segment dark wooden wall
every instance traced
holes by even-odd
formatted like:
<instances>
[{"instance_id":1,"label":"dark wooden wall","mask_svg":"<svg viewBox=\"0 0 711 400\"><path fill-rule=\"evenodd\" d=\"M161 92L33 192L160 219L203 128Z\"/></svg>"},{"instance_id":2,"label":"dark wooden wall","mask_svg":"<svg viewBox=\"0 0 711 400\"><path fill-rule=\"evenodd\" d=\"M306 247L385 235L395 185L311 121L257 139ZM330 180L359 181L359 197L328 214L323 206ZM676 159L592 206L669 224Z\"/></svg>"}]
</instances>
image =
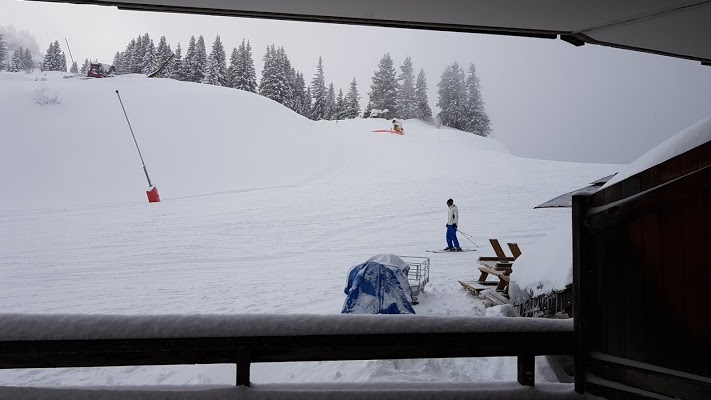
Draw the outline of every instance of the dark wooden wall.
<instances>
[{"instance_id":1,"label":"dark wooden wall","mask_svg":"<svg viewBox=\"0 0 711 400\"><path fill-rule=\"evenodd\" d=\"M711 361L711 141L705 144L591 195L575 196L573 204L575 307L577 348L576 357L576 389L593 391L611 398L624 398L628 395L612 391L598 380L583 378L589 376L618 382L655 393L683 398L711 398L711 378Z\"/></svg>"}]
</instances>

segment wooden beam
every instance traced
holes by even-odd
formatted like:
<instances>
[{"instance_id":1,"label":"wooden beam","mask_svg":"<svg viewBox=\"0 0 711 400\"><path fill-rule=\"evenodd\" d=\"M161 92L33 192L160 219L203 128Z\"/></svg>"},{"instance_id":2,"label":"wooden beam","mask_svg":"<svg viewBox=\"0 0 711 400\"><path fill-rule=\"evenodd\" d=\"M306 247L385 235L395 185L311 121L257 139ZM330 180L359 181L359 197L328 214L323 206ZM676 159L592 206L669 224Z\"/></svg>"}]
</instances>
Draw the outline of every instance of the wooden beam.
<instances>
[{"instance_id":1,"label":"wooden beam","mask_svg":"<svg viewBox=\"0 0 711 400\"><path fill-rule=\"evenodd\" d=\"M707 400L711 391L711 378L689 374L648 364L640 363L598 352L588 354L590 373L605 380L654 393L675 398ZM613 387L615 385L607 385Z\"/></svg>"},{"instance_id":2,"label":"wooden beam","mask_svg":"<svg viewBox=\"0 0 711 400\"><path fill-rule=\"evenodd\" d=\"M711 165L689 174L672 180L661 185L630 197L611 202L603 206L591 208L587 211L586 220L587 226L590 233L603 230L616 225L623 221L638 217L651 208L659 207L672 202L677 202L696 194L711 190Z\"/></svg>"}]
</instances>

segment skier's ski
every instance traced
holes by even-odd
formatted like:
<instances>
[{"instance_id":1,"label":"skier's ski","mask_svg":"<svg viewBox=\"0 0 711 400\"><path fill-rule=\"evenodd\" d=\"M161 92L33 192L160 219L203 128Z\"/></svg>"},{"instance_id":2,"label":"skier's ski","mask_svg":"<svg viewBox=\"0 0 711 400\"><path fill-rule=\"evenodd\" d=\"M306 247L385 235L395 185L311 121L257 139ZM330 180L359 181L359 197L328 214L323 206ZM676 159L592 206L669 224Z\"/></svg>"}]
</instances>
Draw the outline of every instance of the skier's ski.
<instances>
[{"instance_id":1,"label":"skier's ski","mask_svg":"<svg viewBox=\"0 0 711 400\"><path fill-rule=\"evenodd\" d=\"M461 251L457 251L441 250L426 250L427 252L436 253L453 253L470 252L477 251L477 249L462 249Z\"/></svg>"},{"instance_id":2,"label":"skier's ski","mask_svg":"<svg viewBox=\"0 0 711 400\"><path fill-rule=\"evenodd\" d=\"M377 130L373 130L370 132L379 133L388 133L400 135L404 135L404 131L397 131L389 129L375 129Z\"/></svg>"}]
</instances>

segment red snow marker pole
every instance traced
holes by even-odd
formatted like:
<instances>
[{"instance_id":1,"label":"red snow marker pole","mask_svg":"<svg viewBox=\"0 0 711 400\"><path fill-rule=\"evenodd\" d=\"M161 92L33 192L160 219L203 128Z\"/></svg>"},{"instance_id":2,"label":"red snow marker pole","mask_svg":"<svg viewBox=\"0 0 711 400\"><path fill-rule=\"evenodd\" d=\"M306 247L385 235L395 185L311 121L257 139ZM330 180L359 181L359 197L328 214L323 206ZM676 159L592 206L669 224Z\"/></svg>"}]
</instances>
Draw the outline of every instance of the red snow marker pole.
<instances>
[{"instance_id":1,"label":"red snow marker pole","mask_svg":"<svg viewBox=\"0 0 711 400\"><path fill-rule=\"evenodd\" d=\"M152 185L151 181L149 176L139 147L126 112L123 104L118 90L115 91L118 97L124 113L135 144L138 151L139 156L141 160L144 172L147 179L150 190L146 191L149 203L160 202L160 198L156 187Z\"/></svg>"}]
</instances>

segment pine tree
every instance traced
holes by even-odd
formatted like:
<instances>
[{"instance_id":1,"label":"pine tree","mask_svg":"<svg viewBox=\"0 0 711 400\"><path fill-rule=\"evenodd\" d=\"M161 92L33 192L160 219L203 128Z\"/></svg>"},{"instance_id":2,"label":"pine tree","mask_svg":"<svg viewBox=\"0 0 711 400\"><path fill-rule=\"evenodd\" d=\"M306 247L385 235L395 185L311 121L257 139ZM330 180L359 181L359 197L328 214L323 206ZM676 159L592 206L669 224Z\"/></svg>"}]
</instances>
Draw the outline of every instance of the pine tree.
<instances>
[{"instance_id":1,"label":"pine tree","mask_svg":"<svg viewBox=\"0 0 711 400\"><path fill-rule=\"evenodd\" d=\"M121 73L126 74L132 73L132 56L135 50L136 42L133 38L128 44L125 50L122 55L122 65L119 69Z\"/></svg>"},{"instance_id":2,"label":"pine tree","mask_svg":"<svg viewBox=\"0 0 711 400\"><path fill-rule=\"evenodd\" d=\"M297 107L297 102L295 98L294 91L296 77L296 73L292 65L284 48L280 47L277 51L277 64L279 89L283 100L280 103L295 111Z\"/></svg>"},{"instance_id":3,"label":"pine tree","mask_svg":"<svg viewBox=\"0 0 711 400\"><path fill-rule=\"evenodd\" d=\"M439 100L437 104L441 110L438 116L442 124L457 129L464 129L466 125L466 101L467 101L464 72L456 62L446 68L442 75L438 88Z\"/></svg>"},{"instance_id":4,"label":"pine tree","mask_svg":"<svg viewBox=\"0 0 711 400\"><path fill-rule=\"evenodd\" d=\"M131 55L130 68L130 73L141 73L143 65L143 59L145 55L145 49L143 43L143 39L140 34L136 39L133 47L133 51Z\"/></svg>"},{"instance_id":5,"label":"pine tree","mask_svg":"<svg viewBox=\"0 0 711 400\"><path fill-rule=\"evenodd\" d=\"M230 86L234 88L251 92L256 93L258 88L254 63L251 52L252 48L249 41L245 44L244 38L236 51L236 55L234 51L233 51L230 68L232 69L229 75L232 78Z\"/></svg>"},{"instance_id":6,"label":"pine tree","mask_svg":"<svg viewBox=\"0 0 711 400\"><path fill-rule=\"evenodd\" d=\"M240 63L239 57L240 53L239 53L238 49L233 47L230 58L230 62L226 72L226 86L233 88L236 88L237 78L237 73L238 67Z\"/></svg>"},{"instance_id":7,"label":"pine tree","mask_svg":"<svg viewBox=\"0 0 711 400\"><path fill-rule=\"evenodd\" d=\"M274 100L291 108L293 107L293 100L292 85L290 77L293 70L283 47L278 48L277 50L273 44L268 47L264 57L264 66L259 87L259 94Z\"/></svg>"},{"instance_id":8,"label":"pine tree","mask_svg":"<svg viewBox=\"0 0 711 400\"><path fill-rule=\"evenodd\" d=\"M34 61L31 53L29 48L26 48L24 52L23 61L23 70L27 73L32 73L35 67Z\"/></svg>"},{"instance_id":9,"label":"pine tree","mask_svg":"<svg viewBox=\"0 0 711 400\"><path fill-rule=\"evenodd\" d=\"M397 95L398 87L395 70L393 66L393 62L388 52L380 61L378 70L374 74L372 80L369 104L371 108L382 110L388 110L390 116L398 115L397 104Z\"/></svg>"},{"instance_id":10,"label":"pine tree","mask_svg":"<svg viewBox=\"0 0 711 400\"><path fill-rule=\"evenodd\" d=\"M75 61L71 63L73 64L72 65L69 71L70 72L76 74L79 72L78 66L76 61Z\"/></svg>"},{"instance_id":11,"label":"pine tree","mask_svg":"<svg viewBox=\"0 0 711 400\"><path fill-rule=\"evenodd\" d=\"M341 120L346 119L345 116L345 106L344 95L342 89L339 89L339 92L335 102L334 117L335 120Z\"/></svg>"},{"instance_id":12,"label":"pine tree","mask_svg":"<svg viewBox=\"0 0 711 400\"><path fill-rule=\"evenodd\" d=\"M426 79L425 74L423 69L421 69L418 75L415 91L415 105L416 107L415 118L425 121L429 121L432 117L432 112L429 104L427 91L428 91Z\"/></svg>"},{"instance_id":13,"label":"pine tree","mask_svg":"<svg viewBox=\"0 0 711 400\"><path fill-rule=\"evenodd\" d=\"M115 69L115 73L118 74L123 72L122 69L123 63L121 53L117 51L114 56L112 65L113 65ZM76 63L74 63L72 68L73 68Z\"/></svg>"},{"instance_id":14,"label":"pine tree","mask_svg":"<svg viewBox=\"0 0 711 400\"><path fill-rule=\"evenodd\" d=\"M202 82L205 76L207 60L207 54L204 39L202 35L200 35L196 43L194 57L191 63L191 68L193 76L193 82Z\"/></svg>"},{"instance_id":15,"label":"pine tree","mask_svg":"<svg viewBox=\"0 0 711 400\"><path fill-rule=\"evenodd\" d=\"M218 86L226 86L227 81L226 74L226 54L218 34L212 46L211 52L207 60L206 75L202 82L205 83Z\"/></svg>"},{"instance_id":16,"label":"pine tree","mask_svg":"<svg viewBox=\"0 0 711 400\"><path fill-rule=\"evenodd\" d=\"M350 88L344 100L344 108L345 106L344 114L344 118L353 118L357 117L360 113L360 98L357 87L356 79L354 78L350 85Z\"/></svg>"},{"instance_id":17,"label":"pine tree","mask_svg":"<svg viewBox=\"0 0 711 400\"><path fill-rule=\"evenodd\" d=\"M66 59L63 54L61 50L60 45L58 41L53 41L49 46L43 60L42 67L42 71L66 71Z\"/></svg>"},{"instance_id":18,"label":"pine tree","mask_svg":"<svg viewBox=\"0 0 711 400\"><path fill-rule=\"evenodd\" d=\"M196 40L194 36L191 36L189 43L183 63L183 70L182 75L185 81L194 82L195 76L193 70L193 63L195 58L196 50Z\"/></svg>"},{"instance_id":19,"label":"pine tree","mask_svg":"<svg viewBox=\"0 0 711 400\"><path fill-rule=\"evenodd\" d=\"M304 101L304 114L301 114L308 118L312 118L311 114L313 106L312 99L313 99L312 95L311 88L307 86Z\"/></svg>"},{"instance_id":20,"label":"pine tree","mask_svg":"<svg viewBox=\"0 0 711 400\"><path fill-rule=\"evenodd\" d=\"M5 60L7 56L7 47L4 40L3 39L3 35L4 34L0 33L0 71L4 70L5 64Z\"/></svg>"},{"instance_id":21,"label":"pine tree","mask_svg":"<svg viewBox=\"0 0 711 400\"><path fill-rule=\"evenodd\" d=\"M184 70L182 52L182 48L179 42L176 46L175 55L171 61L171 64L169 73L169 77L173 79L180 80L185 80L185 76L183 74Z\"/></svg>"},{"instance_id":22,"label":"pine tree","mask_svg":"<svg viewBox=\"0 0 711 400\"><path fill-rule=\"evenodd\" d=\"M8 66L8 72L19 72L23 70L24 64L24 50L20 47L16 50L15 50Z\"/></svg>"},{"instance_id":23,"label":"pine tree","mask_svg":"<svg viewBox=\"0 0 711 400\"><path fill-rule=\"evenodd\" d=\"M310 114L310 118L314 120L326 119L326 98L327 94L326 91L324 70L322 58L319 57L316 74L312 80L310 88L313 101Z\"/></svg>"},{"instance_id":24,"label":"pine tree","mask_svg":"<svg viewBox=\"0 0 711 400\"><path fill-rule=\"evenodd\" d=\"M172 53L165 37L166 36L161 36L159 40L159 44L156 48L156 54L155 52L157 66L162 66L170 56ZM162 70L166 72L166 69Z\"/></svg>"},{"instance_id":25,"label":"pine tree","mask_svg":"<svg viewBox=\"0 0 711 400\"><path fill-rule=\"evenodd\" d=\"M415 83L412 60L407 56L403 64L400 68L401 72L399 79L400 83L397 98L398 116L403 119L415 118L416 114L415 87Z\"/></svg>"},{"instance_id":26,"label":"pine tree","mask_svg":"<svg viewBox=\"0 0 711 400\"><path fill-rule=\"evenodd\" d=\"M273 99L276 97L276 93L273 87L272 79L276 73L275 61L276 55L276 50L274 44L267 46L263 60L263 68L261 74L261 79L259 85L259 94L266 97Z\"/></svg>"},{"instance_id":27,"label":"pine tree","mask_svg":"<svg viewBox=\"0 0 711 400\"><path fill-rule=\"evenodd\" d=\"M292 90L294 102L294 110L301 115L308 116L310 109L310 100L307 96L305 81L302 72L295 72L294 79L292 83Z\"/></svg>"},{"instance_id":28,"label":"pine tree","mask_svg":"<svg viewBox=\"0 0 711 400\"><path fill-rule=\"evenodd\" d=\"M82 74L86 74L87 73L90 66L90 63L87 57L84 62L80 70L81 75Z\"/></svg>"},{"instance_id":29,"label":"pine tree","mask_svg":"<svg viewBox=\"0 0 711 400\"><path fill-rule=\"evenodd\" d=\"M476 75L476 70L474 64L471 64L469 68L469 75L466 80L466 94L467 98L466 105L466 120L465 130L484 137L488 136L491 132L490 120L484 108L484 102L481 96L479 79Z\"/></svg>"},{"instance_id":30,"label":"pine tree","mask_svg":"<svg viewBox=\"0 0 711 400\"><path fill-rule=\"evenodd\" d=\"M333 83L330 83L326 97L325 108L325 112L324 119L331 120L335 119L336 104L335 92Z\"/></svg>"},{"instance_id":31,"label":"pine tree","mask_svg":"<svg viewBox=\"0 0 711 400\"><path fill-rule=\"evenodd\" d=\"M145 51L143 60L142 73L145 74L149 74L156 70L157 68L156 49L153 40L151 39L146 40L146 36L143 41L148 43L145 46Z\"/></svg>"}]
</instances>

